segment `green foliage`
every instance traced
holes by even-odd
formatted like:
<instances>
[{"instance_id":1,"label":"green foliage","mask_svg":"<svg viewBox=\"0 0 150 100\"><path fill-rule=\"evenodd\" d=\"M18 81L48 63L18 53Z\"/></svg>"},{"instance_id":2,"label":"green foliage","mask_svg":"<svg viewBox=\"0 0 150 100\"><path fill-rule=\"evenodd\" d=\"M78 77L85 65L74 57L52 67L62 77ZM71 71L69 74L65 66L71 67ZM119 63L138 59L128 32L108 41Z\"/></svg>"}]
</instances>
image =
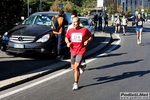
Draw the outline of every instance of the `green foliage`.
<instances>
[{"instance_id":1,"label":"green foliage","mask_svg":"<svg viewBox=\"0 0 150 100\"><path fill-rule=\"evenodd\" d=\"M148 8L145 8L145 12L148 14L150 14L150 7L146 7Z\"/></svg>"},{"instance_id":2,"label":"green foliage","mask_svg":"<svg viewBox=\"0 0 150 100\"><path fill-rule=\"evenodd\" d=\"M113 4L109 5L107 8L106 12L108 13L108 17L111 18L111 15L114 14L114 8L113 10L114 6L114 2Z\"/></svg>"},{"instance_id":3,"label":"green foliage","mask_svg":"<svg viewBox=\"0 0 150 100\"><path fill-rule=\"evenodd\" d=\"M40 11L40 0L1 0L0 9L0 26L0 34L4 33L4 32L9 30L16 25L14 24L21 21L21 16L28 17L28 5L30 9L30 13L29 14ZM41 0L42 2L42 11L57 11L61 8L59 8L59 4L61 3L65 6L63 6L64 11L71 12L75 10L76 10L78 14L82 14L80 13L85 12L84 14L85 14L91 10L91 8L96 7L96 1L98 0L92 0L92 3L91 0Z\"/></svg>"},{"instance_id":4,"label":"green foliage","mask_svg":"<svg viewBox=\"0 0 150 100\"><path fill-rule=\"evenodd\" d=\"M136 9L136 12L137 10L140 14L141 12L142 6L138 6Z\"/></svg>"},{"instance_id":5,"label":"green foliage","mask_svg":"<svg viewBox=\"0 0 150 100\"><path fill-rule=\"evenodd\" d=\"M1 21L0 26L1 26L0 29L0 34L2 34L7 30L13 27L15 24L16 23L21 20L22 11L23 1L24 0L1 0L0 7L1 7L0 12L0 17L1 15L0 19L0 23ZM15 5L14 3L15 1Z\"/></svg>"},{"instance_id":6,"label":"green foliage","mask_svg":"<svg viewBox=\"0 0 150 100\"><path fill-rule=\"evenodd\" d=\"M52 4L52 5L49 10L50 11L59 11L60 10L59 5L60 2L57 0Z\"/></svg>"},{"instance_id":7,"label":"green foliage","mask_svg":"<svg viewBox=\"0 0 150 100\"><path fill-rule=\"evenodd\" d=\"M132 11L131 7L128 7L126 12L125 13L126 16L132 16Z\"/></svg>"}]
</instances>

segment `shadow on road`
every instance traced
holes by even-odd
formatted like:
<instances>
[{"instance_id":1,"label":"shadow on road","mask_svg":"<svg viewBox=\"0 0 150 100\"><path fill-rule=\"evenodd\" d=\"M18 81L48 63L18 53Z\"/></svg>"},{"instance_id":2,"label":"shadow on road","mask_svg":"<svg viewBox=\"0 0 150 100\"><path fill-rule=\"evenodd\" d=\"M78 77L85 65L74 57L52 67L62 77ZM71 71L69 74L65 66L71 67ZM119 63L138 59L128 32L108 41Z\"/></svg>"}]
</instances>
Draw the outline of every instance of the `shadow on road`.
<instances>
[{"instance_id":1,"label":"shadow on road","mask_svg":"<svg viewBox=\"0 0 150 100\"><path fill-rule=\"evenodd\" d=\"M122 65L133 64L133 63L137 63L141 61L143 61L143 59L139 59L139 60L130 61L126 61L113 63L109 65L101 66L93 68L86 69L89 70L95 70L96 68L96 70L108 68L115 67Z\"/></svg>"},{"instance_id":2,"label":"shadow on road","mask_svg":"<svg viewBox=\"0 0 150 100\"><path fill-rule=\"evenodd\" d=\"M150 73L150 70L146 70L148 71L138 71L126 72L120 75L113 76L109 76L101 77L94 78L94 80L98 81L98 82L83 86L79 87L82 88L95 85L104 84L105 83L117 81L129 78L136 76L142 77L143 76Z\"/></svg>"}]
</instances>

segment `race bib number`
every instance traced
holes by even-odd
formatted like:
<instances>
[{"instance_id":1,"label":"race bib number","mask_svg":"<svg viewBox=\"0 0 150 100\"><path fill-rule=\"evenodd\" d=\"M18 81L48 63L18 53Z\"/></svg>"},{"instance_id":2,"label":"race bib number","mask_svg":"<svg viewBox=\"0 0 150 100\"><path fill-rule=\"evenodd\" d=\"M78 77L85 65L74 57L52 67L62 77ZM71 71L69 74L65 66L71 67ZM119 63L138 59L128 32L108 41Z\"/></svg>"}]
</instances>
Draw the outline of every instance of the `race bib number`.
<instances>
[{"instance_id":1,"label":"race bib number","mask_svg":"<svg viewBox=\"0 0 150 100\"><path fill-rule=\"evenodd\" d=\"M140 21L139 20L138 25L142 25L142 21Z\"/></svg>"},{"instance_id":2,"label":"race bib number","mask_svg":"<svg viewBox=\"0 0 150 100\"><path fill-rule=\"evenodd\" d=\"M82 40L82 33L73 33L71 37L73 43L74 42L81 42Z\"/></svg>"}]
</instances>

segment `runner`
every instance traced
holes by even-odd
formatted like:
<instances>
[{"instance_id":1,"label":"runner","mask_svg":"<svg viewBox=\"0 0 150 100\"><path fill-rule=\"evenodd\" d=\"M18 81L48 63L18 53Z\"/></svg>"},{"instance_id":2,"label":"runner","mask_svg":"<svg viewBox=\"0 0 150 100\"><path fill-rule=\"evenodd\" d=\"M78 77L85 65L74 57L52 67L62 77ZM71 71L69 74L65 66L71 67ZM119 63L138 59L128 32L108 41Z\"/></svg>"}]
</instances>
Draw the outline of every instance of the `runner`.
<instances>
[{"instance_id":1,"label":"runner","mask_svg":"<svg viewBox=\"0 0 150 100\"><path fill-rule=\"evenodd\" d=\"M120 32L120 28L121 22L120 16L117 16L116 20L115 21L115 33L119 32L118 33Z\"/></svg>"},{"instance_id":2,"label":"runner","mask_svg":"<svg viewBox=\"0 0 150 100\"><path fill-rule=\"evenodd\" d=\"M80 73L81 75L84 71L85 66L86 68L86 64L87 66L85 58L83 57L80 67L81 67L79 71L80 71ZM71 18L71 22L73 19L73 18L77 17L77 13L72 13ZM72 28L74 28L73 24L71 23L68 27L67 31ZM81 23L80 22L80 27L84 27L85 26ZM82 69L81 70L81 68L82 68Z\"/></svg>"},{"instance_id":3,"label":"runner","mask_svg":"<svg viewBox=\"0 0 150 100\"><path fill-rule=\"evenodd\" d=\"M74 71L74 78L75 84L74 82L72 90L77 90L78 88L78 82L80 74L79 69L80 65L86 51L86 47L91 40L92 40L92 36L90 31L86 28L82 27L80 27L80 21L78 17L74 17L76 18L73 18L73 23L72 23L74 27L74 28L69 29L66 34L65 41L66 42L68 47L70 48L71 56L71 67Z\"/></svg>"},{"instance_id":4,"label":"runner","mask_svg":"<svg viewBox=\"0 0 150 100\"><path fill-rule=\"evenodd\" d=\"M143 22L145 22L145 21L141 16L141 14L138 14L138 16L136 20L135 19L136 24L136 28L137 40L137 44L141 44L142 34L143 26Z\"/></svg>"},{"instance_id":5,"label":"runner","mask_svg":"<svg viewBox=\"0 0 150 100\"><path fill-rule=\"evenodd\" d=\"M123 15L122 21L123 33L124 36L126 33L126 29L128 22L127 18L124 16Z\"/></svg>"}]
</instances>

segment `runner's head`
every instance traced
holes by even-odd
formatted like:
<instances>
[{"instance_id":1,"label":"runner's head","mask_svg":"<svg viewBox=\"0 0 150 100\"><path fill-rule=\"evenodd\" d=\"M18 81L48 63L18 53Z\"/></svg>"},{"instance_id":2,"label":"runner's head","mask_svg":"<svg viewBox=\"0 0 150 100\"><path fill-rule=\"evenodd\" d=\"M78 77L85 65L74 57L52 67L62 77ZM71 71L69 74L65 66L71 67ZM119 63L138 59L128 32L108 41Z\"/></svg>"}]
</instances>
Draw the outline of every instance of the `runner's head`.
<instances>
[{"instance_id":1,"label":"runner's head","mask_svg":"<svg viewBox=\"0 0 150 100\"><path fill-rule=\"evenodd\" d=\"M71 21L73 21L73 18L77 16L73 15L71 15Z\"/></svg>"},{"instance_id":2,"label":"runner's head","mask_svg":"<svg viewBox=\"0 0 150 100\"><path fill-rule=\"evenodd\" d=\"M80 19L77 17L75 17L74 16L73 20L72 24L73 22L73 27L76 29L80 27Z\"/></svg>"}]
</instances>

